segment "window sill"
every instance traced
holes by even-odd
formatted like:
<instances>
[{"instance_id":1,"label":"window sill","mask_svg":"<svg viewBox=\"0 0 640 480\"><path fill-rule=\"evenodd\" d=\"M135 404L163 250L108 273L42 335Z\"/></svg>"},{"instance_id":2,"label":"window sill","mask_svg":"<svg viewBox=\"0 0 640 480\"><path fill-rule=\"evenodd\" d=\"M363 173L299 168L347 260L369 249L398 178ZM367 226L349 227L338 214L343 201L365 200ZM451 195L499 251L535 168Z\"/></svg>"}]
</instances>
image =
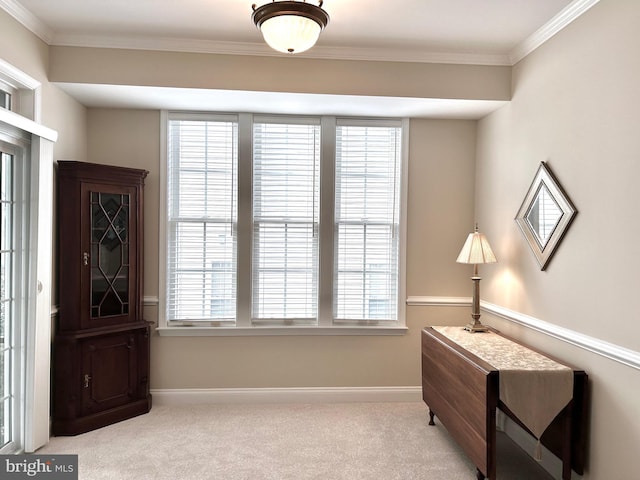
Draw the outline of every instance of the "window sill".
<instances>
[{"instance_id":1,"label":"window sill","mask_svg":"<svg viewBox=\"0 0 640 480\"><path fill-rule=\"evenodd\" d=\"M406 334L409 329L405 326L344 326L322 327L313 326L267 327L189 327L183 326L181 327L160 327L156 329L160 336L308 336L378 336L397 336Z\"/></svg>"}]
</instances>

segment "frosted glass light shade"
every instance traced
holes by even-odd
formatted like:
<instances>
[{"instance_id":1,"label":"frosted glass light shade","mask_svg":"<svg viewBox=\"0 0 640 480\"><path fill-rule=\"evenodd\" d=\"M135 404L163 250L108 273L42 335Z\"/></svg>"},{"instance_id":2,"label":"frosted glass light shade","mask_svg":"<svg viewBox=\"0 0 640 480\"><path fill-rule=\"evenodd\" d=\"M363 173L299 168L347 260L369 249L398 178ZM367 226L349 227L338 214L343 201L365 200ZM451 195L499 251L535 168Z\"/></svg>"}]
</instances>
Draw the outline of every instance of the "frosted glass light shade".
<instances>
[{"instance_id":1,"label":"frosted glass light shade","mask_svg":"<svg viewBox=\"0 0 640 480\"><path fill-rule=\"evenodd\" d=\"M265 41L271 48L284 53L300 53L305 51L312 47L318 40L321 30L320 25L314 21L306 17L291 15L282 15L265 20L260 27Z\"/></svg>"},{"instance_id":2,"label":"frosted glass light shade","mask_svg":"<svg viewBox=\"0 0 640 480\"><path fill-rule=\"evenodd\" d=\"M259 7L252 5L253 10L252 19L254 23L262 33L265 42L272 48L280 52L293 54L303 52L314 46L318 39L321 31L326 27L329 21L329 15L321 8L323 0L319 1L320 7L304 1L283 0L269 2Z\"/></svg>"}]
</instances>

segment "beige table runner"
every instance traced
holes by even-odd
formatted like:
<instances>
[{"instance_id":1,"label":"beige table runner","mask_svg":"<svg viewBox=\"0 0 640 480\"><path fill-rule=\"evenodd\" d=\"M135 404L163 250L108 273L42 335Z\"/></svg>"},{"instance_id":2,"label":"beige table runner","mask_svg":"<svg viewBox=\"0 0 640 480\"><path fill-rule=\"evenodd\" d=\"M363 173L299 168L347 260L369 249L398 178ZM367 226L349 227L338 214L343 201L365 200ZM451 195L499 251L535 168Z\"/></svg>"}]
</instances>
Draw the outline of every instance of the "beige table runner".
<instances>
[{"instance_id":1,"label":"beige table runner","mask_svg":"<svg viewBox=\"0 0 640 480\"><path fill-rule=\"evenodd\" d=\"M561 410L566 406L573 396L573 373L572 369L492 332L482 333L471 333L460 327L439 327L432 328L499 370L499 398L534 435L538 439Z\"/></svg>"}]
</instances>

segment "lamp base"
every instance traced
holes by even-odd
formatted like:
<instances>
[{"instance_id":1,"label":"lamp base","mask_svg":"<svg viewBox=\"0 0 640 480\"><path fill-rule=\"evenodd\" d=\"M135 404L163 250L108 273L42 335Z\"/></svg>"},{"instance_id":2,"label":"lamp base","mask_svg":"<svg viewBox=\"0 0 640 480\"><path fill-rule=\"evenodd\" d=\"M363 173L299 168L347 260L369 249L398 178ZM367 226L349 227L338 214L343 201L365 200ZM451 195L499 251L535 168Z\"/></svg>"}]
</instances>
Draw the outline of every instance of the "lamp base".
<instances>
[{"instance_id":1,"label":"lamp base","mask_svg":"<svg viewBox=\"0 0 640 480\"><path fill-rule=\"evenodd\" d=\"M477 274L477 263L474 266L474 276L471 277L474 285L472 304L472 310L471 315L472 321L463 328L472 333L477 333L488 332L488 328L481 324L480 319L481 316L480 311L480 295L479 286L481 278Z\"/></svg>"},{"instance_id":2,"label":"lamp base","mask_svg":"<svg viewBox=\"0 0 640 480\"><path fill-rule=\"evenodd\" d=\"M488 327L482 325L479 321L475 320L474 322L471 322L467 324L464 328L464 330L468 331L471 333L482 333L487 332L489 331Z\"/></svg>"}]
</instances>

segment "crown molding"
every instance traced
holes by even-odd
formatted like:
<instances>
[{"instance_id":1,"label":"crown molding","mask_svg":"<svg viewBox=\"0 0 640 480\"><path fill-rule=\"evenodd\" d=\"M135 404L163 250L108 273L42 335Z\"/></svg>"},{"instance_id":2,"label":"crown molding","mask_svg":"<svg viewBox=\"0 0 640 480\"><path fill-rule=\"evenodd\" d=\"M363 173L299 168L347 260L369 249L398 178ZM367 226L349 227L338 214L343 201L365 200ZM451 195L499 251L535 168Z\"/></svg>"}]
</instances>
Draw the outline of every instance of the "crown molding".
<instances>
[{"instance_id":1,"label":"crown molding","mask_svg":"<svg viewBox=\"0 0 640 480\"><path fill-rule=\"evenodd\" d=\"M308 51L295 56L299 58L312 58L321 59L456 64L499 66L513 66L601 0L575 0L557 15L508 54L489 54L442 52L432 52L415 49L329 47L318 45ZM0 0L0 7L49 45L103 48L112 48L201 53L283 57L284 55L274 51L262 43L225 42L178 38L144 38L129 36L103 36L68 34L56 34L43 22L15 0Z\"/></svg>"},{"instance_id":2,"label":"crown molding","mask_svg":"<svg viewBox=\"0 0 640 480\"><path fill-rule=\"evenodd\" d=\"M0 7L24 26L50 46L53 36L53 31L44 23L41 20L20 4L14 0L0 0Z\"/></svg>"},{"instance_id":3,"label":"crown molding","mask_svg":"<svg viewBox=\"0 0 640 480\"><path fill-rule=\"evenodd\" d=\"M352 48L316 46L309 51L309 58L319 58L341 60L379 61L417 63L430 63L453 64L499 66L510 66L510 60L508 55L498 54L484 54L453 52L438 52L413 49L373 48Z\"/></svg>"},{"instance_id":4,"label":"crown molding","mask_svg":"<svg viewBox=\"0 0 640 480\"><path fill-rule=\"evenodd\" d=\"M127 49L135 50L168 51L190 53L219 53L235 55L252 55L263 56L267 55L282 56L264 44L240 42L230 42L168 37L142 37L122 35L113 36L107 35L75 34L55 34L50 45L58 46Z\"/></svg>"},{"instance_id":5,"label":"crown molding","mask_svg":"<svg viewBox=\"0 0 640 480\"><path fill-rule=\"evenodd\" d=\"M50 45L77 47L108 48L196 53L265 56L285 58L292 56L275 51L263 43L227 42L179 38L145 38L121 35L117 36L103 36L72 34L55 34ZM431 63L510 66L509 55L497 54L489 54L430 52L414 49L330 47L317 45L312 49L300 54L296 54L294 58L306 58L336 60L380 61L393 62Z\"/></svg>"},{"instance_id":6,"label":"crown molding","mask_svg":"<svg viewBox=\"0 0 640 480\"><path fill-rule=\"evenodd\" d=\"M575 20L601 0L575 0L566 7L553 18L530 36L509 53L509 61L511 65L514 65L531 53Z\"/></svg>"}]
</instances>

